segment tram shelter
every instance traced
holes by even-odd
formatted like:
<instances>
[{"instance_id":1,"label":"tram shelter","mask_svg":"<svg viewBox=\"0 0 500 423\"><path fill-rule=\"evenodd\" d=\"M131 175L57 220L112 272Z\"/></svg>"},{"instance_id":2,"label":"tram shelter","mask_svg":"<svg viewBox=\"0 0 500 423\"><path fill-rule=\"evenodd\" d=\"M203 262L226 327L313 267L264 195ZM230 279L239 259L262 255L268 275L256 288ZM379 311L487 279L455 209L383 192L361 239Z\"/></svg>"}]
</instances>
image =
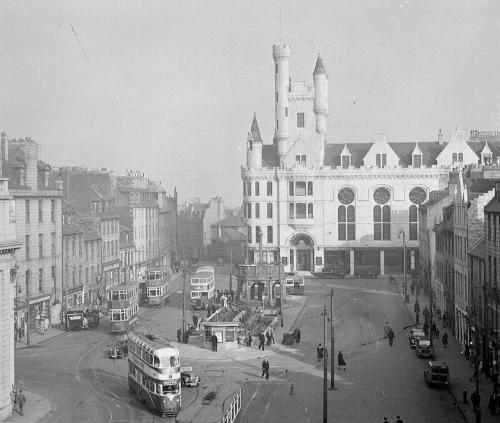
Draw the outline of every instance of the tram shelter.
<instances>
[{"instance_id":1,"label":"tram shelter","mask_svg":"<svg viewBox=\"0 0 500 423\"><path fill-rule=\"evenodd\" d=\"M201 323L203 338L203 346L207 348L211 348L211 338L214 333L217 336L218 342L217 346L219 350L232 350L238 347L237 331L239 322L235 321L227 322L216 322L207 321Z\"/></svg>"}]
</instances>

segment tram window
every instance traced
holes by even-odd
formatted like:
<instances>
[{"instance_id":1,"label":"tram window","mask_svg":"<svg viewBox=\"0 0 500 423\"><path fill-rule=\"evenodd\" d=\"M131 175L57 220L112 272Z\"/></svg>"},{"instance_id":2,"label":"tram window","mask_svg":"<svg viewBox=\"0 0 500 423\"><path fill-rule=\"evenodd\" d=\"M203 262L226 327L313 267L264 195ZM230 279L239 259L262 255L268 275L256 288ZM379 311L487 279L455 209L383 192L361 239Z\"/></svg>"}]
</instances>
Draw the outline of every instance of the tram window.
<instances>
[{"instance_id":1,"label":"tram window","mask_svg":"<svg viewBox=\"0 0 500 423\"><path fill-rule=\"evenodd\" d=\"M163 394L166 394L171 393L175 394L179 393L178 383L174 385L163 385Z\"/></svg>"},{"instance_id":2,"label":"tram window","mask_svg":"<svg viewBox=\"0 0 500 423\"><path fill-rule=\"evenodd\" d=\"M120 311L115 311L113 312L112 313L112 321L120 321Z\"/></svg>"},{"instance_id":3,"label":"tram window","mask_svg":"<svg viewBox=\"0 0 500 423\"><path fill-rule=\"evenodd\" d=\"M119 300L119 296L118 292L112 292L112 300L116 300L115 301Z\"/></svg>"},{"instance_id":4,"label":"tram window","mask_svg":"<svg viewBox=\"0 0 500 423\"><path fill-rule=\"evenodd\" d=\"M177 361L175 356L171 356L170 359L170 367L176 367L177 363Z\"/></svg>"},{"instance_id":5,"label":"tram window","mask_svg":"<svg viewBox=\"0 0 500 423\"><path fill-rule=\"evenodd\" d=\"M156 356L153 357L154 362L154 366L157 367L159 367L160 363L160 361L158 357Z\"/></svg>"}]
</instances>

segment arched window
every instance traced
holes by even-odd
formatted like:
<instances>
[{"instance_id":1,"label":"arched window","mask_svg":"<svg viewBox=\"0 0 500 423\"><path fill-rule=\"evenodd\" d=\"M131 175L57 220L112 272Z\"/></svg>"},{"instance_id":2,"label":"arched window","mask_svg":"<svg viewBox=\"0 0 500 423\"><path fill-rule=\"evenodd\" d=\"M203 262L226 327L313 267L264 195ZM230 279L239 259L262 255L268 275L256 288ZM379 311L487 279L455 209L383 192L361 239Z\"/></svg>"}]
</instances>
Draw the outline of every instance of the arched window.
<instances>
[{"instance_id":1,"label":"arched window","mask_svg":"<svg viewBox=\"0 0 500 423\"><path fill-rule=\"evenodd\" d=\"M378 204L374 206L373 212L374 232L374 240L391 240L391 215L390 206L386 204L390 199L390 192L385 188L378 188L374 193L373 198Z\"/></svg>"},{"instance_id":2,"label":"arched window","mask_svg":"<svg viewBox=\"0 0 500 423\"><path fill-rule=\"evenodd\" d=\"M338 208L338 240L356 240L355 208L353 204L355 196L354 191L348 188L342 188L338 194L338 199L342 204Z\"/></svg>"},{"instance_id":3,"label":"arched window","mask_svg":"<svg viewBox=\"0 0 500 423\"><path fill-rule=\"evenodd\" d=\"M409 208L409 240L418 240L418 206L426 201L426 192L423 188L419 187L415 187L410 191L409 195L409 199L413 204Z\"/></svg>"}]
</instances>

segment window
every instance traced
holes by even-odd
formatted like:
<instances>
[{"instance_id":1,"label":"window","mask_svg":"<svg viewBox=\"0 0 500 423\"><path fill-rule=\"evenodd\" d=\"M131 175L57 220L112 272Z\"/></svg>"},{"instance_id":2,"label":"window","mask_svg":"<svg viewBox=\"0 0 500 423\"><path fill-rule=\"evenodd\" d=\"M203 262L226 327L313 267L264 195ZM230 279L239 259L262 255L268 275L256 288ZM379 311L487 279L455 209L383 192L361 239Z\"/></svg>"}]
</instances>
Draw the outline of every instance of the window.
<instances>
[{"instance_id":1,"label":"window","mask_svg":"<svg viewBox=\"0 0 500 423\"><path fill-rule=\"evenodd\" d=\"M279 122L277 119L276 124L276 129L279 130Z\"/></svg>"},{"instance_id":2,"label":"window","mask_svg":"<svg viewBox=\"0 0 500 423\"><path fill-rule=\"evenodd\" d=\"M278 71L278 65L279 64L275 63L275 72L277 75Z\"/></svg>"},{"instance_id":3,"label":"window","mask_svg":"<svg viewBox=\"0 0 500 423\"><path fill-rule=\"evenodd\" d=\"M268 181L270 182L267 182L267 194L268 196L272 196L273 186L272 187L272 182Z\"/></svg>"},{"instance_id":4,"label":"window","mask_svg":"<svg viewBox=\"0 0 500 423\"><path fill-rule=\"evenodd\" d=\"M273 216L273 207L272 203L267 203L267 218L272 218Z\"/></svg>"},{"instance_id":5,"label":"window","mask_svg":"<svg viewBox=\"0 0 500 423\"><path fill-rule=\"evenodd\" d=\"M298 114L297 112L297 128L304 128L305 126L305 115L303 112L299 112Z\"/></svg>"},{"instance_id":6,"label":"window","mask_svg":"<svg viewBox=\"0 0 500 423\"><path fill-rule=\"evenodd\" d=\"M89 282L89 269L87 266L85 269L85 282L88 286Z\"/></svg>"},{"instance_id":7,"label":"window","mask_svg":"<svg viewBox=\"0 0 500 423\"><path fill-rule=\"evenodd\" d=\"M43 268L40 268L39 271L39 280L38 289L40 293L43 292Z\"/></svg>"},{"instance_id":8,"label":"window","mask_svg":"<svg viewBox=\"0 0 500 423\"><path fill-rule=\"evenodd\" d=\"M260 243L262 240L262 235L260 226L256 226L255 229L255 237L256 243Z\"/></svg>"},{"instance_id":9,"label":"window","mask_svg":"<svg viewBox=\"0 0 500 423\"><path fill-rule=\"evenodd\" d=\"M26 256L26 260L29 260L30 258L30 237L31 236L27 235L25 237L25 246Z\"/></svg>"},{"instance_id":10,"label":"window","mask_svg":"<svg viewBox=\"0 0 500 423\"><path fill-rule=\"evenodd\" d=\"M379 168L385 168L386 166L386 154L376 154L376 166Z\"/></svg>"},{"instance_id":11,"label":"window","mask_svg":"<svg viewBox=\"0 0 500 423\"><path fill-rule=\"evenodd\" d=\"M271 226L267 226L267 243L273 243L273 227Z\"/></svg>"},{"instance_id":12,"label":"window","mask_svg":"<svg viewBox=\"0 0 500 423\"><path fill-rule=\"evenodd\" d=\"M25 221L26 223L30 223L30 200L25 200Z\"/></svg>"},{"instance_id":13,"label":"window","mask_svg":"<svg viewBox=\"0 0 500 423\"><path fill-rule=\"evenodd\" d=\"M288 107L285 107L285 117L288 117Z\"/></svg>"},{"instance_id":14,"label":"window","mask_svg":"<svg viewBox=\"0 0 500 423\"><path fill-rule=\"evenodd\" d=\"M294 183L295 182L291 181L289 183L289 195L292 196L294 195Z\"/></svg>"},{"instance_id":15,"label":"window","mask_svg":"<svg viewBox=\"0 0 500 423\"><path fill-rule=\"evenodd\" d=\"M248 226L247 229L247 241L248 243L252 243L252 230L251 226Z\"/></svg>"},{"instance_id":16,"label":"window","mask_svg":"<svg viewBox=\"0 0 500 423\"><path fill-rule=\"evenodd\" d=\"M300 155L296 155L296 164L300 164Z\"/></svg>"},{"instance_id":17,"label":"window","mask_svg":"<svg viewBox=\"0 0 500 423\"><path fill-rule=\"evenodd\" d=\"M338 240L355 240L355 209L353 205L342 205L338 207Z\"/></svg>"},{"instance_id":18,"label":"window","mask_svg":"<svg viewBox=\"0 0 500 423\"><path fill-rule=\"evenodd\" d=\"M51 269L51 276L53 287L56 287L56 266L52 266Z\"/></svg>"},{"instance_id":19,"label":"window","mask_svg":"<svg viewBox=\"0 0 500 423\"><path fill-rule=\"evenodd\" d=\"M85 242L85 258L87 261L89 257L88 254L88 242Z\"/></svg>"},{"instance_id":20,"label":"window","mask_svg":"<svg viewBox=\"0 0 500 423\"><path fill-rule=\"evenodd\" d=\"M43 200L38 200L38 220L40 223L43 222Z\"/></svg>"},{"instance_id":21,"label":"window","mask_svg":"<svg viewBox=\"0 0 500 423\"><path fill-rule=\"evenodd\" d=\"M247 182L247 195L249 196L253 195L250 193L252 192L251 189L251 182Z\"/></svg>"},{"instance_id":22,"label":"window","mask_svg":"<svg viewBox=\"0 0 500 423\"><path fill-rule=\"evenodd\" d=\"M458 156L458 162L463 162L463 153L459 153Z\"/></svg>"},{"instance_id":23,"label":"window","mask_svg":"<svg viewBox=\"0 0 500 423\"><path fill-rule=\"evenodd\" d=\"M301 155L301 161L304 166L306 165L306 155Z\"/></svg>"},{"instance_id":24,"label":"window","mask_svg":"<svg viewBox=\"0 0 500 423\"><path fill-rule=\"evenodd\" d=\"M261 204L257 203L255 205L255 217L256 219L260 218L260 205Z\"/></svg>"},{"instance_id":25,"label":"window","mask_svg":"<svg viewBox=\"0 0 500 423\"><path fill-rule=\"evenodd\" d=\"M247 216L248 218L252 218L251 205L251 203L247 203Z\"/></svg>"},{"instance_id":26,"label":"window","mask_svg":"<svg viewBox=\"0 0 500 423\"><path fill-rule=\"evenodd\" d=\"M311 181L307 182L307 195L313 195L313 183L314 182Z\"/></svg>"},{"instance_id":27,"label":"window","mask_svg":"<svg viewBox=\"0 0 500 423\"><path fill-rule=\"evenodd\" d=\"M411 205L409 209L409 239L412 240L417 240L418 236L418 219L417 206L415 205Z\"/></svg>"},{"instance_id":28,"label":"window","mask_svg":"<svg viewBox=\"0 0 500 423\"><path fill-rule=\"evenodd\" d=\"M290 219L294 219L294 205L295 204L291 203L289 205L289 217Z\"/></svg>"},{"instance_id":29,"label":"window","mask_svg":"<svg viewBox=\"0 0 500 423\"><path fill-rule=\"evenodd\" d=\"M307 205L308 215L308 219L312 219L313 217L313 205L314 204L310 203Z\"/></svg>"},{"instance_id":30,"label":"window","mask_svg":"<svg viewBox=\"0 0 500 423\"><path fill-rule=\"evenodd\" d=\"M72 237L72 256L75 257L76 253L76 248L75 239L76 238Z\"/></svg>"},{"instance_id":31,"label":"window","mask_svg":"<svg viewBox=\"0 0 500 423\"><path fill-rule=\"evenodd\" d=\"M306 217L306 203L297 203L296 206L296 219L305 219Z\"/></svg>"},{"instance_id":32,"label":"window","mask_svg":"<svg viewBox=\"0 0 500 423\"><path fill-rule=\"evenodd\" d=\"M55 232L51 233L51 255L54 256L56 255L55 246Z\"/></svg>"},{"instance_id":33,"label":"window","mask_svg":"<svg viewBox=\"0 0 500 423\"><path fill-rule=\"evenodd\" d=\"M51 200L51 222L55 222L55 200Z\"/></svg>"},{"instance_id":34,"label":"window","mask_svg":"<svg viewBox=\"0 0 500 423\"><path fill-rule=\"evenodd\" d=\"M295 195L298 196L305 196L306 194L306 182L304 181L297 181L295 184Z\"/></svg>"},{"instance_id":35,"label":"window","mask_svg":"<svg viewBox=\"0 0 500 423\"><path fill-rule=\"evenodd\" d=\"M413 167L418 168L420 168L422 164L422 156L420 154L416 154L412 156L413 162Z\"/></svg>"},{"instance_id":36,"label":"window","mask_svg":"<svg viewBox=\"0 0 500 423\"><path fill-rule=\"evenodd\" d=\"M255 196L259 196L260 194L260 186L259 182L255 182Z\"/></svg>"},{"instance_id":37,"label":"window","mask_svg":"<svg viewBox=\"0 0 500 423\"><path fill-rule=\"evenodd\" d=\"M390 219L390 207L387 205L382 206L376 205L373 210L374 232L374 240L390 240L391 236Z\"/></svg>"},{"instance_id":38,"label":"window","mask_svg":"<svg viewBox=\"0 0 500 423\"><path fill-rule=\"evenodd\" d=\"M343 155L342 157L341 155L341 164L342 168L346 169L349 168L351 160L351 156L347 155Z\"/></svg>"}]
</instances>

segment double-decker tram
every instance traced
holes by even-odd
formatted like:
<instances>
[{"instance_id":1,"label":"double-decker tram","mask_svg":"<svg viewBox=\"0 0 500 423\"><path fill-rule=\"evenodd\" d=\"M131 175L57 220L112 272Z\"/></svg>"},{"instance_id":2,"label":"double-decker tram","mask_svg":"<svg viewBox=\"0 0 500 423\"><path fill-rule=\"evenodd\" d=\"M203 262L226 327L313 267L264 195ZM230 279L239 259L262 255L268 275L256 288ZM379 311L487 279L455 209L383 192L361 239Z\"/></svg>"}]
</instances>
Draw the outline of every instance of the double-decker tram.
<instances>
[{"instance_id":1,"label":"double-decker tram","mask_svg":"<svg viewBox=\"0 0 500 423\"><path fill-rule=\"evenodd\" d=\"M169 294L168 289L168 283L170 280L170 273L167 267L157 267L153 268L146 269L146 300L149 305L158 305L163 306Z\"/></svg>"},{"instance_id":2,"label":"double-decker tram","mask_svg":"<svg viewBox=\"0 0 500 423\"><path fill-rule=\"evenodd\" d=\"M213 266L204 266L197 269L196 273L191 278L191 299L190 303L192 309L205 309L215 295L215 276Z\"/></svg>"},{"instance_id":3,"label":"double-decker tram","mask_svg":"<svg viewBox=\"0 0 500 423\"><path fill-rule=\"evenodd\" d=\"M107 290L108 307L110 322L110 333L119 333L128 332L137 319L138 311L138 284L133 282L131 283L118 285L111 287Z\"/></svg>"},{"instance_id":4,"label":"double-decker tram","mask_svg":"<svg viewBox=\"0 0 500 423\"><path fill-rule=\"evenodd\" d=\"M181 406L181 373L179 352L176 347L159 338L151 339L141 334L131 332L128 336L128 381L130 391L150 409L162 416L179 414Z\"/></svg>"}]
</instances>

